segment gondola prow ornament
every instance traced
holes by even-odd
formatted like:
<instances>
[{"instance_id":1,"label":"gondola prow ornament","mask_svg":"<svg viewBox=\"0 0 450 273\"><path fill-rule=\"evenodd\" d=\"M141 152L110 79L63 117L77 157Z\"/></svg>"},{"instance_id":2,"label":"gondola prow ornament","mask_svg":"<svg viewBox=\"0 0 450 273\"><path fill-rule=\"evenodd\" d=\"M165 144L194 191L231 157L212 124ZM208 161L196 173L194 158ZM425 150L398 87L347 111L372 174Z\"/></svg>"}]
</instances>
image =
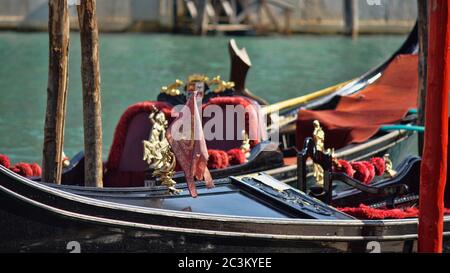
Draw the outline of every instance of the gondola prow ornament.
<instances>
[{"instance_id":1,"label":"gondola prow ornament","mask_svg":"<svg viewBox=\"0 0 450 273\"><path fill-rule=\"evenodd\" d=\"M164 114L155 107L154 106L149 118L152 124L152 130L150 134L149 140L143 141L144 149L144 155L143 160L146 161L150 168L154 170L152 175L160 181L161 185L167 186L171 192L178 192L175 188L176 183L172 178L176 164L176 160L166 136L166 130L168 126L168 123Z\"/></svg>"}]
</instances>

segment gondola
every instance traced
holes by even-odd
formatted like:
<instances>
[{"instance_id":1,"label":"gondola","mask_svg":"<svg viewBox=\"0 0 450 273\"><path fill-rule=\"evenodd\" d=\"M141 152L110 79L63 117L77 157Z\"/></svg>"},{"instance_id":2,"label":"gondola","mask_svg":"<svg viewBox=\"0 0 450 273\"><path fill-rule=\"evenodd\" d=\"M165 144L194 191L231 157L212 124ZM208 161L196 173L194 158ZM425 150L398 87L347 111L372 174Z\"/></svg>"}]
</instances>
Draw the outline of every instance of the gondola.
<instances>
[{"instance_id":1,"label":"gondola","mask_svg":"<svg viewBox=\"0 0 450 273\"><path fill-rule=\"evenodd\" d=\"M295 128L305 126L298 119L299 110L331 110L336 108L342 97L354 96L374 86L380 78L389 77L407 64L395 62L399 56L412 56L417 53L417 26L415 26L407 39L398 51L382 64L357 79L315 92L318 96L309 95L270 105L264 105L265 101L250 93L245 87L245 79L250 65L250 61L245 49L239 49L234 41L229 44L231 64L230 80L235 83L234 88L225 89L220 94L210 91L204 103L208 104L208 100L224 97L229 98L244 98L261 107L279 112L280 147L271 147L277 144L264 141L253 147L246 161L231 165L226 167L210 168L214 178L219 179L234 175L240 175L265 171L284 182L295 184L296 176L295 157L296 149L300 149L304 138L299 138ZM152 179L152 171L147 168L141 159L142 151L136 149L149 134L150 129L147 118L150 112L150 105L157 104L175 105L184 103L185 99L183 92L178 91L177 95L170 94L167 90L173 88L172 92L183 86L175 82L172 87L168 86L158 97L158 101L142 102L130 106L121 117L118 123L107 163L106 178L122 176L133 176L133 181L106 182L106 186L115 187L140 187L145 186L144 182ZM391 155L395 165L401 162L407 154L416 150L417 133L407 130L396 130L392 131L380 131L363 141L356 143L347 143L336 150L336 156L348 160L361 160L376 156ZM83 186L83 175L84 171L83 152L73 158L63 174L63 183L67 185L74 185ZM416 116L415 112L409 112L401 121L403 128L408 129L405 125L410 125L414 123ZM407 82L413 82L417 80L417 74L414 69L408 71ZM177 172L173 178L178 182L184 182L184 172ZM216 141L211 145L215 147L223 145ZM415 94L411 92L407 97L414 98ZM379 90L371 90L372 94Z\"/></svg>"},{"instance_id":2,"label":"gondola","mask_svg":"<svg viewBox=\"0 0 450 273\"><path fill-rule=\"evenodd\" d=\"M178 195L168 194L165 186L134 190L85 188L70 186L59 186L31 181L0 167L1 232L0 251L22 251L69 252L75 244L81 252L174 252L249 252L369 252L375 250L386 252L411 252L416 250L418 218L389 220L358 220L341 209L364 201L366 205L375 207L413 207L417 204L420 167L420 158L411 156L398 165L396 177L382 179L368 186L342 173L333 173L329 167L331 158L316 150L312 139L306 139L304 150L299 153L299 166L306 165L306 156L310 156L324 168L331 202L321 201L267 175L232 177L215 180L216 187L212 190L206 190L201 182L197 186L199 195L195 200L188 194L183 183L176 186L184 192ZM444 234L447 251L450 237L450 217L446 217ZM334 183L344 183L351 188L338 192L334 191ZM300 168L298 183L304 184L305 170Z\"/></svg>"},{"instance_id":3,"label":"gondola","mask_svg":"<svg viewBox=\"0 0 450 273\"><path fill-rule=\"evenodd\" d=\"M354 159L375 156L398 144L403 144L413 136L407 129L390 133L378 133L363 144L349 145L336 151L333 156L318 149L318 142L307 137L297 150L274 151L280 155L280 165L259 163L245 172L245 166L237 166L238 172L223 171L222 178L215 176L215 189L206 189L205 183L197 183L198 198L192 199L184 182L176 185L178 193L168 192L167 187L153 184L146 187L90 188L73 185L56 185L25 178L0 165L0 251L53 251L60 252L72 250L86 252L146 252L150 251L243 252L364 252L378 249L383 252L411 252L416 250L418 217L408 219L374 220L357 219L360 202L364 204L371 210L388 211L393 208L413 208L417 205L420 165L420 159L416 157L399 156L395 175L378 179L369 186L346 174L333 171L332 167L334 158ZM411 54L418 48L414 32L399 52L379 68L317 100L296 105L284 113L286 118L297 115L300 108L308 110L320 110L333 109L339 104L340 97L364 92L386 74L401 54ZM309 170L308 157L323 170L323 186L320 193L308 182ZM82 184L81 166L83 162L81 154L71 164L64 174L66 181L79 181L73 184ZM445 246L447 250L450 231L450 217L445 217ZM403 125L411 124L415 115L408 115ZM288 155L295 163L288 165L285 161ZM261 154L252 150L255 160ZM178 181L183 182L183 176L178 176ZM283 182L291 182L294 187Z\"/></svg>"}]
</instances>

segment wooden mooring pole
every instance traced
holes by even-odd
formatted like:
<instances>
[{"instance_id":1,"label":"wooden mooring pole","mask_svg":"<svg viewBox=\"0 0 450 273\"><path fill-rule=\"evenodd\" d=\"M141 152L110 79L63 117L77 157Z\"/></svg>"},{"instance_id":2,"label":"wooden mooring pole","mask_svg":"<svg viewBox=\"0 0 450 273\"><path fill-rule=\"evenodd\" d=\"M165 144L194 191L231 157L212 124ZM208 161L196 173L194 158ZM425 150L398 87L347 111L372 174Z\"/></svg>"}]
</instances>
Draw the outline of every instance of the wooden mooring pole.
<instances>
[{"instance_id":1,"label":"wooden mooring pole","mask_svg":"<svg viewBox=\"0 0 450 273\"><path fill-rule=\"evenodd\" d=\"M208 30L207 28L209 23L208 20L207 10L207 6L210 2L210 0L198 0L197 5L197 12L198 10L196 21L196 30L195 30L197 35L206 35Z\"/></svg>"},{"instance_id":2,"label":"wooden mooring pole","mask_svg":"<svg viewBox=\"0 0 450 273\"><path fill-rule=\"evenodd\" d=\"M62 156L63 146L67 95L68 77L68 69L69 35L70 29L67 0L49 0L49 21L48 25L49 37L49 68L48 77L47 100L44 133L43 158L42 163L43 168L42 177L42 181L61 184L62 166Z\"/></svg>"},{"instance_id":3,"label":"wooden mooring pole","mask_svg":"<svg viewBox=\"0 0 450 273\"><path fill-rule=\"evenodd\" d=\"M419 231L418 248L419 252L438 253L443 252L443 240L444 194L447 178L448 128L448 103L450 83L450 5L447 0L434 0L430 2L428 13L429 17L428 30L427 83L425 121L426 128L423 157L422 157L419 206L420 210L419 219Z\"/></svg>"},{"instance_id":4,"label":"wooden mooring pole","mask_svg":"<svg viewBox=\"0 0 450 273\"><path fill-rule=\"evenodd\" d=\"M81 71L82 75L83 97L84 144L85 154L85 185L93 187L103 187L102 150L102 134L101 101L100 78L98 31L96 13L96 0L83 0L78 7L78 14L80 29L81 42L82 62Z\"/></svg>"},{"instance_id":5,"label":"wooden mooring pole","mask_svg":"<svg viewBox=\"0 0 450 273\"><path fill-rule=\"evenodd\" d=\"M173 26L172 27L172 31L175 33L177 33L179 29L178 22L178 0L172 0L172 22Z\"/></svg>"},{"instance_id":6,"label":"wooden mooring pole","mask_svg":"<svg viewBox=\"0 0 450 273\"><path fill-rule=\"evenodd\" d=\"M344 14L345 30L345 34L350 36L354 39L356 39L359 33L359 11L358 0L344 0Z\"/></svg>"}]
</instances>

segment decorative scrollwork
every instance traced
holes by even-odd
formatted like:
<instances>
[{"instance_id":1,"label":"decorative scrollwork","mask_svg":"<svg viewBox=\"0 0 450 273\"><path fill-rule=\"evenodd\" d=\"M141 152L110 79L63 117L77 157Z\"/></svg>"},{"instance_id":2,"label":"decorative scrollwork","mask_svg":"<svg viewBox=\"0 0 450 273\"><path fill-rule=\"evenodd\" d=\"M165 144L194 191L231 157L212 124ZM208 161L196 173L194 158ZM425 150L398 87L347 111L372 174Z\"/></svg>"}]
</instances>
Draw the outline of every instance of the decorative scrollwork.
<instances>
[{"instance_id":1,"label":"decorative scrollwork","mask_svg":"<svg viewBox=\"0 0 450 273\"><path fill-rule=\"evenodd\" d=\"M212 91L215 93L221 93L225 91L226 90L231 89L235 87L235 83L233 82L227 82L222 80L221 77L222 76L216 76L210 81L208 83L209 86L216 85L218 86Z\"/></svg>"},{"instance_id":2,"label":"decorative scrollwork","mask_svg":"<svg viewBox=\"0 0 450 273\"><path fill-rule=\"evenodd\" d=\"M193 74L188 77L188 83L198 82L202 82L207 83L209 82L209 78L205 75L199 74Z\"/></svg>"},{"instance_id":3,"label":"decorative scrollwork","mask_svg":"<svg viewBox=\"0 0 450 273\"><path fill-rule=\"evenodd\" d=\"M394 169L392 159L391 161L390 156L389 154L385 154L383 158L385 162L385 174L392 178L396 176L397 172Z\"/></svg>"},{"instance_id":4,"label":"decorative scrollwork","mask_svg":"<svg viewBox=\"0 0 450 273\"><path fill-rule=\"evenodd\" d=\"M177 96L181 94L181 91L178 89L184 85L184 82L178 79L175 82L167 86L163 86L161 89L161 92L170 96Z\"/></svg>"},{"instance_id":5,"label":"decorative scrollwork","mask_svg":"<svg viewBox=\"0 0 450 273\"><path fill-rule=\"evenodd\" d=\"M235 87L235 83L231 82L223 81L220 76L216 76L211 81L206 75L200 74L193 74L188 77L187 81L186 90L191 91L189 87L194 83L203 83L209 86L214 86L216 87L211 91L217 94L222 93ZM173 83L168 85L161 88L161 93L168 95L173 97L181 95L182 91L180 91L180 87L184 86L184 82L178 79Z\"/></svg>"},{"instance_id":6,"label":"decorative scrollwork","mask_svg":"<svg viewBox=\"0 0 450 273\"><path fill-rule=\"evenodd\" d=\"M313 134L313 138L315 145L317 151L325 152L325 147L324 143L325 139L325 134L318 120L313 121L314 129ZM318 185L323 186L324 184L324 170L322 166L320 164L314 163L313 166L313 174L315 178Z\"/></svg>"},{"instance_id":7,"label":"decorative scrollwork","mask_svg":"<svg viewBox=\"0 0 450 273\"><path fill-rule=\"evenodd\" d=\"M169 143L165 136L168 125L165 115L154 106L149 118L153 126L148 140L143 140L144 150L143 160L146 161L150 168L154 170L152 174L161 184L167 186L172 192L178 192L175 188L176 182L172 179L176 163L176 158L172 151Z\"/></svg>"},{"instance_id":8,"label":"decorative scrollwork","mask_svg":"<svg viewBox=\"0 0 450 273\"><path fill-rule=\"evenodd\" d=\"M242 132L243 139L241 147L240 145L240 149L244 154L247 161L250 156L250 154L251 148L250 139L248 135L244 129Z\"/></svg>"}]
</instances>

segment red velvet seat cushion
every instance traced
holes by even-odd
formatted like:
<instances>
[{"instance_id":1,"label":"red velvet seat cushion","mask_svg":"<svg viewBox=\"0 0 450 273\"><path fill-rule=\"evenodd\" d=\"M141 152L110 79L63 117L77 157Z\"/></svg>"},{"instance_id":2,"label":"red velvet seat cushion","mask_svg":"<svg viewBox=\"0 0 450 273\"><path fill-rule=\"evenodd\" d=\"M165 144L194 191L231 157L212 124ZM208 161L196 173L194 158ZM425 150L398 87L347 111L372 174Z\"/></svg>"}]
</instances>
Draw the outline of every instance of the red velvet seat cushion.
<instances>
[{"instance_id":1,"label":"red velvet seat cushion","mask_svg":"<svg viewBox=\"0 0 450 273\"><path fill-rule=\"evenodd\" d=\"M121 117L115 131L112 144L106 165L106 170L104 182L104 187L116 187L139 186L144 186L145 172L148 168L146 163L143 159L143 146L142 141L148 139L152 126L150 123L149 116L154 106L165 113L167 119L170 120L170 116L171 106L163 102L146 101L135 104L128 108Z\"/></svg>"},{"instance_id":2,"label":"red velvet seat cushion","mask_svg":"<svg viewBox=\"0 0 450 273\"><path fill-rule=\"evenodd\" d=\"M252 137L251 144L254 145L259 144L263 136L259 125L260 119L259 121L258 110L259 104L253 100L248 98L237 96L232 97L217 97L210 99L208 103L203 105L203 110L212 105L217 105L223 110L223 132L222 139L206 139L208 149L211 149L227 151L235 148L239 148L242 144L242 133L238 128L244 128L247 134ZM242 122L241 118L236 114L234 114L234 120L229 122L231 124L227 124L227 116L226 114L227 106L232 106L234 110L236 106L242 106L245 111L245 124L239 124L242 126L238 126L238 122ZM203 125L207 124L209 120L214 119L214 113L212 117L207 117L203 116ZM227 132L233 132L234 137L231 139L227 139Z\"/></svg>"}]
</instances>

